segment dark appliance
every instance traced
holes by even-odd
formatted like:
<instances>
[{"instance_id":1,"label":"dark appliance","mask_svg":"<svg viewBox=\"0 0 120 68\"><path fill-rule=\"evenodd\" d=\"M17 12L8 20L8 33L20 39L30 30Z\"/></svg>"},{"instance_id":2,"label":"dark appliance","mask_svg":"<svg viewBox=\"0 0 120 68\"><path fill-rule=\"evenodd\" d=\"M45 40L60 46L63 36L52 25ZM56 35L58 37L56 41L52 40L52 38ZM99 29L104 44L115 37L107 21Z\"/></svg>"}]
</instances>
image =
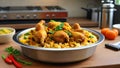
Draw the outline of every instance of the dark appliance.
<instances>
[{"instance_id":1,"label":"dark appliance","mask_svg":"<svg viewBox=\"0 0 120 68\"><path fill-rule=\"evenodd\" d=\"M6 7L0 7L0 27L6 26L13 27L17 29L26 28L32 27L41 20L45 20L47 22L51 20L63 21L63 22L67 20L67 15L68 17L67 11L63 8L59 6L10 6Z\"/></svg>"},{"instance_id":2,"label":"dark appliance","mask_svg":"<svg viewBox=\"0 0 120 68\"><path fill-rule=\"evenodd\" d=\"M87 14L86 17L88 19L94 22L99 22L100 14L101 13L100 10L101 8L100 7L94 8L86 8L82 7L81 9L85 10Z\"/></svg>"},{"instance_id":3,"label":"dark appliance","mask_svg":"<svg viewBox=\"0 0 120 68\"><path fill-rule=\"evenodd\" d=\"M90 8L86 8L82 7L81 9L85 10L87 13L87 14L86 18L91 20L92 18L92 9Z\"/></svg>"}]
</instances>

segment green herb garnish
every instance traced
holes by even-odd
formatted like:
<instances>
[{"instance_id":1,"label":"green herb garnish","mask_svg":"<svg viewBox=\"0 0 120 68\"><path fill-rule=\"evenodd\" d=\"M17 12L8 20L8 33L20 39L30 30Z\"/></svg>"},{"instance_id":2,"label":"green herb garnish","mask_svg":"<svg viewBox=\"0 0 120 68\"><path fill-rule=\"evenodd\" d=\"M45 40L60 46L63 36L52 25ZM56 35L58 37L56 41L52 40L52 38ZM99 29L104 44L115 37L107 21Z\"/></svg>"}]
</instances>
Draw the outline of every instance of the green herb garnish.
<instances>
[{"instance_id":1,"label":"green herb garnish","mask_svg":"<svg viewBox=\"0 0 120 68\"><path fill-rule=\"evenodd\" d=\"M89 38L94 38L94 36L90 35Z\"/></svg>"},{"instance_id":2,"label":"green herb garnish","mask_svg":"<svg viewBox=\"0 0 120 68\"><path fill-rule=\"evenodd\" d=\"M33 62L29 62L24 60L20 58L17 57L21 55L21 54L19 50L15 49L11 46L5 49L5 51L9 53L7 54L10 54L14 56L17 61L26 65L31 65L32 63Z\"/></svg>"},{"instance_id":3,"label":"green herb garnish","mask_svg":"<svg viewBox=\"0 0 120 68\"><path fill-rule=\"evenodd\" d=\"M48 33L50 34L54 34L54 31L53 30L49 30Z\"/></svg>"},{"instance_id":4,"label":"green herb garnish","mask_svg":"<svg viewBox=\"0 0 120 68\"><path fill-rule=\"evenodd\" d=\"M20 55L20 51L16 49L15 50L12 46L7 48L4 50L10 54L13 54L17 56Z\"/></svg>"},{"instance_id":5,"label":"green herb garnish","mask_svg":"<svg viewBox=\"0 0 120 68\"><path fill-rule=\"evenodd\" d=\"M26 35L25 37L24 35L24 39L27 39Z\"/></svg>"},{"instance_id":6,"label":"green herb garnish","mask_svg":"<svg viewBox=\"0 0 120 68\"><path fill-rule=\"evenodd\" d=\"M50 20L50 22L57 22L54 20Z\"/></svg>"},{"instance_id":7,"label":"green herb garnish","mask_svg":"<svg viewBox=\"0 0 120 68\"><path fill-rule=\"evenodd\" d=\"M62 23L55 28L56 31L61 30L63 29L64 23Z\"/></svg>"},{"instance_id":8,"label":"green herb garnish","mask_svg":"<svg viewBox=\"0 0 120 68\"><path fill-rule=\"evenodd\" d=\"M67 30L65 31L71 38L72 34L70 31Z\"/></svg>"},{"instance_id":9,"label":"green herb garnish","mask_svg":"<svg viewBox=\"0 0 120 68\"><path fill-rule=\"evenodd\" d=\"M15 58L17 61L26 65L31 65L32 63L33 62L29 62L16 57Z\"/></svg>"},{"instance_id":10,"label":"green herb garnish","mask_svg":"<svg viewBox=\"0 0 120 68\"><path fill-rule=\"evenodd\" d=\"M23 34L27 36L30 35L29 31L28 33Z\"/></svg>"},{"instance_id":11,"label":"green herb garnish","mask_svg":"<svg viewBox=\"0 0 120 68\"><path fill-rule=\"evenodd\" d=\"M27 39L30 34L29 32L24 34L24 39Z\"/></svg>"}]
</instances>

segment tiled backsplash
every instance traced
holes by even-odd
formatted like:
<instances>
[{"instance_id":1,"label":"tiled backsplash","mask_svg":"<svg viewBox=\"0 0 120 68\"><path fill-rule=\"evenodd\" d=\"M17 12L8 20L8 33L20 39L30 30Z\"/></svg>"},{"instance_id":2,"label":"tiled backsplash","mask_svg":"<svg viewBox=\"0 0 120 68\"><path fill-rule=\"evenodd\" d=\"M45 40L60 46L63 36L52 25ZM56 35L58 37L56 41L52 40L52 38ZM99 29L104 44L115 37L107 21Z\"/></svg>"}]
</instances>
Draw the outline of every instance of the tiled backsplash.
<instances>
[{"instance_id":1,"label":"tiled backsplash","mask_svg":"<svg viewBox=\"0 0 120 68\"><path fill-rule=\"evenodd\" d=\"M44 6L49 5L58 5L68 10L68 16L71 17L85 17L86 16L86 12L80 8L83 7L93 7L98 5L97 2L98 4L98 0L0 0L0 6L27 6L25 5L30 6L38 5L36 6L40 5Z\"/></svg>"}]
</instances>

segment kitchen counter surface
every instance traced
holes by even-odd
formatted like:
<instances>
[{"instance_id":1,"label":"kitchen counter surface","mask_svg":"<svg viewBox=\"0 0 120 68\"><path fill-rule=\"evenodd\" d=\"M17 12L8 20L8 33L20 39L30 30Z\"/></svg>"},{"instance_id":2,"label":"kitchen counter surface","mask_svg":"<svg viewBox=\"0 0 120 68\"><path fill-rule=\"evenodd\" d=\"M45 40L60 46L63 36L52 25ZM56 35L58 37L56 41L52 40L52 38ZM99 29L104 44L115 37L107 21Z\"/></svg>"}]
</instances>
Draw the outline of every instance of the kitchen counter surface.
<instances>
[{"instance_id":1,"label":"kitchen counter surface","mask_svg":"<svg viewBox=\"0 0 120 68\"><path fill-rule=\"evenodd\" d=\"M48 63L37 61L36 61L25 56L22 56L23 58L29 61L33 62L33 64L31 66L23 65L23 68L77 68L84 67L99 68L103 68L101 67L106 68L119 68L120 66L120 51L115 51L105 48L105 43L114 43L120 41L120 35L114 40L104 40L104 42L103 42L99 45L97 47L95 52L92 56L85 60L77 62L70 63L56 64ZM14 46L13 47L18 49L21 50L20 46L13 41L11 40L9 43L5 44L0 44L0 54L1 52L0 57L3 53L4 55L8 54L3 50L6 48L10 46ZM15 68L14 65L10 65L5 63L1 57L0 60L0 68ZM96 30L100 32L99 28L89 28L92 29Z\"/></svg>"},{"instance_id":2,"label":"kitchen counter surface","mask_svg":"<svg viewBox=\"0 0 120 68\"><path fill-rule=\"evenodd\" d=\"M67 17L67 22L71 24L75 23L79 23L81 26L86 27L93 27L98 26L98 23L92 21L88 19L80 17L69 17L68 19ZM19 22L16 24L0 24L0 27L4 27L2 26L7 27L12 27L17 29L21 29L30 28L35 26L35 24L28 24L30 23L24 24L26 23L22 24L18 24L21 23Z\"/></svg>"},{"instance_id":3,"label":"kitchen counter surface","mask_svg":"<svg viewBox=\"0 0 120 68\"><path fill-rule=\"evenodd\" d=\"M69 17L68 19L67 17L67 22L71 24L78 23L81 25L79 26L86 27L95 27L99 25L99 23L98 22L94 22L88 19L79 17Z\"/></svg>"}]
</instances>

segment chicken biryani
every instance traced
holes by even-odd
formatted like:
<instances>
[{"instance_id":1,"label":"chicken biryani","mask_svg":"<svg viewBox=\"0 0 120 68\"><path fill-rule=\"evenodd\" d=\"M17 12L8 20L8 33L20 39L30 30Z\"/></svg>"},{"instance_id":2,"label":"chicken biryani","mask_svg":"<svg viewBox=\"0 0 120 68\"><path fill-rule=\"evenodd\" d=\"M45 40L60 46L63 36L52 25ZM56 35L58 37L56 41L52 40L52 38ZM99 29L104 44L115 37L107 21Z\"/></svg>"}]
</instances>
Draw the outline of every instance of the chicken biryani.
<instances>
[{"instance_id":1,"label":"chicken biryani","mask_svg":"<svg viewBox=\"0 0 120 68\"><path fill-rule=\"evenodd\" d=\"M80 26L78 23L74 23L72 26L67 22L60 22L52 20L51 21L47 23L43 20L41 20L41 21L37 23L34 29L29 31L29 32L26 33L21 35L19 38L20 42L27 45L40 47L49 48L72 48L86 46L90 44L92 44L98 41L97 36L93 34L93 33L86 30L81 27Z\"/></svg>"}]
</instances>

